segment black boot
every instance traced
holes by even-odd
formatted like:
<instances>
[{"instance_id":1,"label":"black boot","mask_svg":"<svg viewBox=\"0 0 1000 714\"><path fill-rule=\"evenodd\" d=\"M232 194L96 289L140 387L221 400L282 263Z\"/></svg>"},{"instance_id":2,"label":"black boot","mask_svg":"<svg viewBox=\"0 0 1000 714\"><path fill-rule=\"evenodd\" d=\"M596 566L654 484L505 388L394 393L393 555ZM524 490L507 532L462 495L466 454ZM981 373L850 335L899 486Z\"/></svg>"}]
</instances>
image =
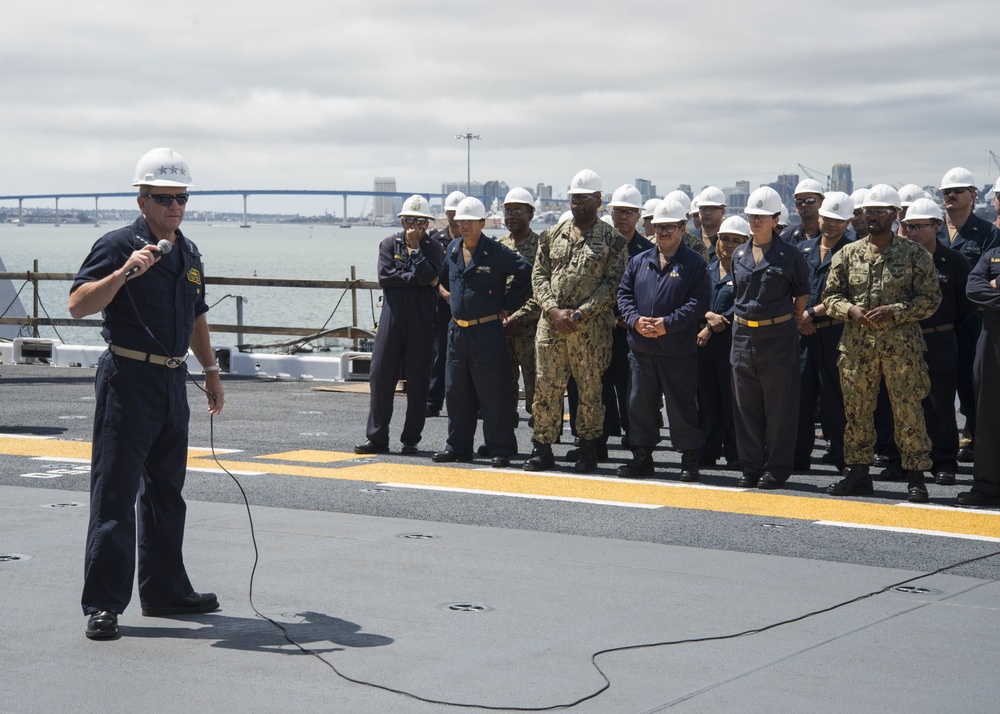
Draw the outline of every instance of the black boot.
<instances>
[{"instance_id":1,"label":"black boot","mask_svg":"<svg viewBox=\"0 0 1000 714\"><path fill-rule=\"evenodd\" d=\"M699 481L699 460L697 452L683 452L681 460L681 466L680 481L685 482L695 482Z\"/></svg>"},{"instance_id":2,"label":"black boot","mask_svg":"<svg viewBox=\"0 0 1000 714\"><path fill-rule=\"evenodd\" d=\"M553 469L555 466L555 460L550 443L546 444L533 442L534 446L531 457L523 464L523 469L527 471L541 471Z\"/></svg>"},{"instance_id":3,"label":"black boot","mask_svg":"<svg viewBox=\"0 0 1000 714\"><path fill-rule=\"evenodd\" d=\"M574 470L579 473L590 473L596 470L598 461L596 440L586 439L581 439L578 458L574 466Z\"/></svg>"},{"instance_id":4,"label":"black boot","mask_svg":"<svg viewBox=\"0 0 1000 714\"><path fill-rule=\"evenodd\" d=\"M869 474L869 467L865 465L854 464L847 467L844 471L845 478L838 482L827 487L827 493L836 496L849 496L872 495L874 491L873 482Z\"/></svg>"},{"instance_id":5,"label":"black boot","mask_svg":"<svg viewBox=\"0 0 1000 714\"><path fill-rule=\"evenodd\" d=\"M917 503L925 503L929 502L929 495L925 483L923 471L908 470L906 474L908 482L908 502Z\"/></svg>"},{"instance_id":6,"label":"black boot","mask_svg":"<svg viewBox=\"0 0 1000 714\"><path fill-rule=\"evenodd\" d=\"M651 478L654 476L654 465L652 457L653 448L649 447L644 447L638 446L633 449L633 457L631 461L617 469L617 476L625 478L632 478L636 479Z\"/></svg>"}]
</instances>

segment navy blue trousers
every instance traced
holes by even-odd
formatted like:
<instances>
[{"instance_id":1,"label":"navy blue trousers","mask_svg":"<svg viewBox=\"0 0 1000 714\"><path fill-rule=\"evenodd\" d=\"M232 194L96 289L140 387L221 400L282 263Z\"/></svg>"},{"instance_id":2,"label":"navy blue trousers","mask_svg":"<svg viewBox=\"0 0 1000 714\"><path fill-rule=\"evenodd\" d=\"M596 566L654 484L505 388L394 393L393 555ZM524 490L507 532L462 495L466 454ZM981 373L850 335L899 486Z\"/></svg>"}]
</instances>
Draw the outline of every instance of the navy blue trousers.
<instances>
[{"instance_id":1,"label":"navy blue trousers","mask_svg":"<svg viewBox=\"0 0 1000 714\"><path fill-rule=\"evenodd\" d=\"M800 340L800 398L798 414L798 424L794 464L808 464L815 444L814 414L817 398L820 406L820 421L825 437L830 442L830 452L840 470L844 468L843 437L846 422L841 385L837 363L839 353L838 346L843 330L843 323L820 322L826 326L819 329L812 335L802 336Z\"/></svg>"},{"instance_id":2,"label":"navy blue trousers","mask_svg":"<svg viewBox=\"0 0 1000 714\"><path fill-rule=\"evenodd\" d=\"M705 346L698 349L698 381L699 423L705 435L705 445L700 455L714 460L721 456L730 463L739 461L735 432L733 412L732 382L730 358L732 338L732 329L727 329L722 332L714 333Z\"/></svg>"},{"instance_id":3,"label":"navy blue trousers","mask_svg":"<svg viewBox=\"0 0 1000 714\"><path fill-rule=\"evenodd\" d=\"M753 328L734 322L731 357L737 443L743 474L757 477L767 470L779 482L784 483L791 474L796 440L799 400L798 332L794 319L779 324Z\"/></svg>"},{"instance_id":4,"label":"navy blue trousers","mask_svg":"<svg viewBox=\"0 0 1000 714\"><path fill-rule=\"evenodd\" d=\"M694 353L686 355L667 356L637 352L630 352L629 357L631 368L631 388L629 400L629 409L631 428L630 442L633 449L638 446L651 447L659 443L660 439L658 420L660 395L663 395L670 432L671 447L683 453L699 451L704 445L704 435L698 424L697 393L698 377L698 355Z\"/></svg>"},{"instance_id":5,"label":"navy blue trousers","mask_svg":"<svg viewBox=\"0 0 1000 714\"><path fill-rule=\"evenodd\" d=\"M978 396L978 427L983 438L976 443L973 489L995 497L1000 495L1000 413L997 408L997 396L1000 392L1000 312L984 312L983 328L979 339L974 366L974 378Z\"/></svg>"},{"instance_id":6,"label":"navy blue trousers","mask_svg":"<svg viewBox=\"0 0 1000 714\"><path fill-rule=\"evenodd\" d=\"M182 558L186 505L181 494L186 474L189 414L184 371L128 359L106 352L99 361L96 379L96 403L92 451L90 509L84 569L84 584L81 602L85 615L105 610L123 613L131 600L138 556L138 588L142 606L169 605L193 593Z\"/></svg>"},{"instance_id":7,"label":"navy blue trousers","mask_svg":"<svg viewBox=\"0 0 1000 714\"><path fill-rule=\"evenodd\" d=\"M463 328L452 322L449 328L449 344L446 377L446 401L448 416L448 436L445 450L464 455L472 455L478 415L482 417L484 441L490 456L511 456L517 453L515 430L516 426L513 395L510 386L510 363L506 340L499 319L491 322Z\"/></svg>"},{"instance_id":8,"label":"navy blue trousers","mask_svg":"<svg viewBox=\"0 0 1000 714\"><path fill-rule=\"evenodd\" d=\"M443 407L445 395L445 377L447 360L448 338L448 329L451 322L451 313L450 302L438 296L436 300L436 312L435 317L433 350L429 389L427 397L427 408L439 412Z\"/></svg>"},{"instance_id":9,"label":"navy blue trousers","mask_svg":"<svg viewBox=\"0 0 1000 714\"><path fill-rule=\"evenodd\" d=\"M389 426L394 408L395 386L402 376L406 381L407 408L400 441L415 444L420 441L425 423L434 335L434 320L433 303L427 300L412 300L403 305L398 305L392 308L384 305L373 349L370 378L370 408L366 432L367 438L373 442L387 445L389 441Z\"/></svg>"}]
</instances>

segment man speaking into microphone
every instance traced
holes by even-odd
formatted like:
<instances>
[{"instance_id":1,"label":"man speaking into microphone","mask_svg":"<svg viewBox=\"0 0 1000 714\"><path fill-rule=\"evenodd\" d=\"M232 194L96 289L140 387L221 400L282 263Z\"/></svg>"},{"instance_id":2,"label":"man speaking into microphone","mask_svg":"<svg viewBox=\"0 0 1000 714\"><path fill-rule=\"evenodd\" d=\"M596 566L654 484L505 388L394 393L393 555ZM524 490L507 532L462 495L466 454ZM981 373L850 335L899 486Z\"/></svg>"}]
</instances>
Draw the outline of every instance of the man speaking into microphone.
<instances>
[{"instance_id":1,"label":"man speaking into microphone","mask_svg":"<svg viewBox=\"0 0 1000 714\"><path fill-rule=\"evenodd\" d=\"M90 516L86 546L82 607L88 618L86 637L93 639L112 639L118 636L118 617L130 602L137 563L141 614L148 616L211 612L220 608L215 593L196 593L188 578L182 556L186 506L181 493L185 479L190 411L187 402L185 361L190 346L204 373L209 413L220 414L225 400L207 324L202 261L198 248L179 231L192 182L188 163L173 150L157 147L140 158L132 184L140 189L137 202L142 215L130 225L106 234L95 243L70 288L69 312L76 320L101 311L103 320L102 335L110 347L100 358L96 378L96 402L91 468Z\"/></svg>"}]
</instances>

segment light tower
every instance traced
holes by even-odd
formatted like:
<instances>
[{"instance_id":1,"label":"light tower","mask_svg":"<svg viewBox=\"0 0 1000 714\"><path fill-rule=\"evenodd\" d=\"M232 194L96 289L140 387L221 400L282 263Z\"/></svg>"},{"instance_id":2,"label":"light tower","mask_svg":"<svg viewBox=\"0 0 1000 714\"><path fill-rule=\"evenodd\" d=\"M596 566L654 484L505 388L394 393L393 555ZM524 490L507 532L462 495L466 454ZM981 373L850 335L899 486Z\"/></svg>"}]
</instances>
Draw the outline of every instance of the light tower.
<instances>
[{"instance_id":1,"label":"light tower","mask_svg":"<svg viewBox=\"0 0 1000 714\"><path fill-rule=\"evenodd\" d=\"M466 194L471 196L471 140L481 140L484 138L477 134L473 134L467 130L466 134L459 134L455 136L455 139L462 140L466 140L467 144L467 189Z\"/></svg>"}]
</instances>

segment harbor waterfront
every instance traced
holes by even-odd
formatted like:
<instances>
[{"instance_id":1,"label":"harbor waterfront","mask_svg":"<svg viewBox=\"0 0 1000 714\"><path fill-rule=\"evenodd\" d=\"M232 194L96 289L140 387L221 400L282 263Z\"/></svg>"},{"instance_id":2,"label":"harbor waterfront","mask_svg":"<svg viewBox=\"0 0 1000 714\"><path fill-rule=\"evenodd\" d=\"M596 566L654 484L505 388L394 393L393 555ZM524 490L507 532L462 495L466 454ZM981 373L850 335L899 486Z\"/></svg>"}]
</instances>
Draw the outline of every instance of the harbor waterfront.
<instances>
[{"instance_id":1,"label":"harbor waterfront","mask_svg":"<svg viewBox=\"0 0 1000 714\"><path fill-rule=\"evenodd\" d=\"M351 266L355 266L358 280L375 281L378 241L400 229L391 227L355 225L348 229L328 224L253 224L251 229L241 229L237 223L212 223L185 220L182 230L202 251L207 277L242 277L337 280L349 280ZM240 295L248 300L243 307L244 324L292 326L318 330L329 318L329 328L351 325L351 302L348 296L339 303L343 290L238 286L209 286L206 295L209 306L219 303L209 312L209 323L236 324L236 302L232 297L219 302L226 294ZM8 272L29 271L37 258L40 272L76 273L94 241L119 225L109 223L96 227L88 224L28 225L0 224L0 255ZM47 281L40 283L40 301L51 318L68 318L69 282ZM371 330L377 320L380 291L358 293L358 327ZM57 330L66 344L103 345L98 328L61 327ZM247 341L266 343L285 341L288 337L246 334ZM236 334L219 333L213 337L216 346L235 345ZM31 314L31 285L21 292L21 302ZM41 327L41 338L56 338L52 327ZM12 281L16 291L23 281ZM503 230L486 233L500 236Z\"/></svg>"}]
</instances>

